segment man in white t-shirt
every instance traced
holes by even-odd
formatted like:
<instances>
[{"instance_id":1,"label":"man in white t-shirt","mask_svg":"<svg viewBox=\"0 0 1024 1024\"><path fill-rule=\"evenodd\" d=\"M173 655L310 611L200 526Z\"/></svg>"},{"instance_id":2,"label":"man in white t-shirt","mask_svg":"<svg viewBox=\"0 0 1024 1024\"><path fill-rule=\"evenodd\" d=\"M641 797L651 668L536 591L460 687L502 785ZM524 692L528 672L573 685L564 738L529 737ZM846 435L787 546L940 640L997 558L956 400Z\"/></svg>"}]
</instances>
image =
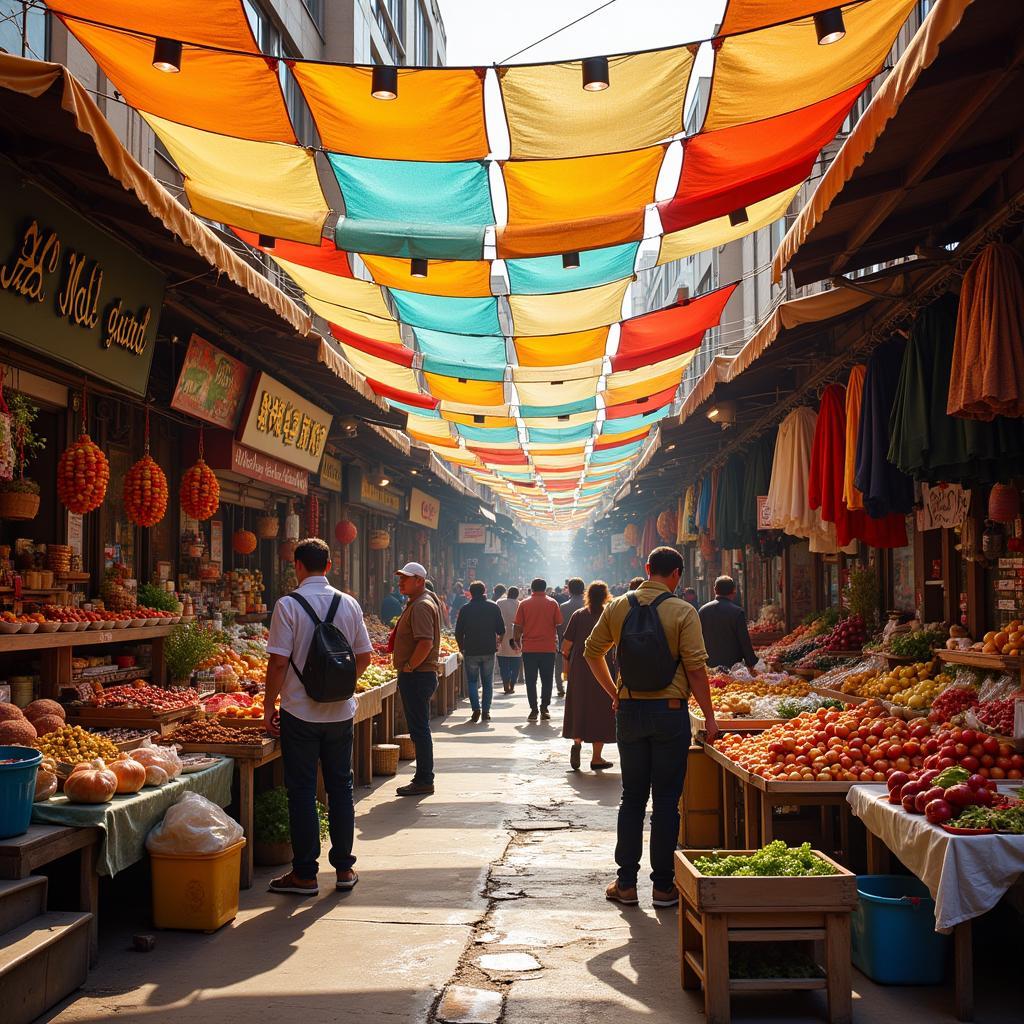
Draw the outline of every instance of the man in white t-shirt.
<instances>
[{"instance_id":1,"label":"man in white t-shirt","mask_svg":"<svg viewBox=\"0 0 1024 1024\"><path fill-rule=\"evenodd\" d=\"M272 618L268 646L269 658L265 699L265 727L271 735L280 736L293 854L292 871L271 881L269 891L313 895L318 894L319 825L316 808L317 769L320 765L327 794L331 844L330 861L337 873L336 890L351 891L359 880L353 868L354 809L352 787L353 720L356 708L355 698L324 703L311 699L297 673L303 669L316 624L299 602L287 595L276 602ZM329 546L320 538L309 538L296 544L294 566L299 585L294 592L307 602L320 621L326 620L334 600L338 601L333 621L347 639L355 655L357 679L371 663L372 647L357 600L332 588L325 576L331 567ZM275 701L281 695L280 726L275 721Z\"/></svg>"}]
</instances>

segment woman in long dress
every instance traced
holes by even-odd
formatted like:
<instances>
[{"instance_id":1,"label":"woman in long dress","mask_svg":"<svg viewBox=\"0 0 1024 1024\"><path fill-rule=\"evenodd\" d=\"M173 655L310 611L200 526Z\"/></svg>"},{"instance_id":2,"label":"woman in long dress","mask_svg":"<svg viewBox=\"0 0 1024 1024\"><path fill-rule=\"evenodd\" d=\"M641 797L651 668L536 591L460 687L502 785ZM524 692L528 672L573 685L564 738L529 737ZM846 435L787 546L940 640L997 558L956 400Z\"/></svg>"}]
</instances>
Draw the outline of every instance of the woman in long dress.
<instances>
[{"instance_id":1,"label":"woman in long dress","mask_svg":"<svg viewBox=\"0 0 1024 1024\"><path fill-rule=\"evenodd\" d=\"M608 586L602 581L595 581L588 587L585 606L572 613L563 635L562 653L568 667L568 678L562 737L573 739L570 755L571 768L575 771L580 769L581 747L584 742L592 743L593 751L590 767L595 771L607 769L613 765L602 757L604 743L615 742L615 718L610 697L597 681L586 662L584 655L585 642L596 625L609 598ZM610 654L609 665L614 678L615 671Z\"/></svg>"}]
</instances>

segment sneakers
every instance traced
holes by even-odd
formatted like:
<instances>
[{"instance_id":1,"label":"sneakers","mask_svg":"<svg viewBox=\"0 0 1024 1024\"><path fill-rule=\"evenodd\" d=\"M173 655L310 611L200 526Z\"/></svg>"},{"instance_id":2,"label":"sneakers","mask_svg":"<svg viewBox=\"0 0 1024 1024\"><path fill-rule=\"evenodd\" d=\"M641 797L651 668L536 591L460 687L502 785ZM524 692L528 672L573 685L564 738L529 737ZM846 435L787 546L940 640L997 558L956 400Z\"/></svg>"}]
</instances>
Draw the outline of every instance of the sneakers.
<instances>
[{"instance_id":1,"label":"sneakers","mask_svg":"<svg viewBox=\"0 0 1024 1024\"><path fill-rule=\"evenodd\" d=\"M359 875L353 870L346 872L338 872L335 887L337 891L348 892L355 888L359 880ZM342 874L350 876L346 878L342 878Z\"/></svg>"},{"instance_id":2,"label":"sneakers","mask_svg":"<svg viewBox=\"0 0 1024 1024\"><path fill-rule=\"evenodd\" d=\"M482 713L478 710L473 710L471 717L471 722L475 723L479 722Z\"/></svg>"},{"instance_id":3,"label":"sneakers","mask_svg":"<svg viewBox=\"0 0 1024 1024\"><path fill-rule=\"evenodd\" d=\"M307 880L300 879L291 871L286 874L272 880L267 887L269 892L297 894L303 896L316 896L319 892L317 879Z\"/></svg>"},{"instance_id":4,"label":"sneakers","mask_svg":"<svg viewBox=\"0 0 1024 1024\"><path fill-rule=\"evenodd\" d=\"M414 781L404 786L399 787L396 791L397 795L404 796L410 796L431 795L435 792L435 788L433 784L422 784Z\"/></svg>"},{"instance_id":5,"label":"sneakers","mask_svg":"<svg viewBox=\"0 0 1024 1024\"><path fill-rule=\"evenodd\" d=\"M531 709L531 710L528 716L528 721L536 721L538 718L538 713L537 709Z\"/></svg>"},{"instance_id":6,"label":"sneakers","mask_svg":"<svg viewBox=\"0 0 1024 1024\"><path fill-rule=\"evenodd\" d=\"M486 711L482 713L482 719L486 721L487 721L491 720L491 716L490 712Z\"/></svg>"},{"instance_id":7,"label":"sneakers","mask_svg":"<svg viewBox=\"0 0 1024 1024\"><path fill-rule=\"evenodd\" d=\"M669 908L677 906L679 902L678 892L675 889L665 892L653 888L652 893L652 905L656 908Z\"/></svg>"},{"instance_id":8,"label":"sneakers","mask_svg":"<svg viewBox=\"0 0 1024 1024\"><path fill-rule=\"evenodd\" d=\"M618 903L629 906L636 906L639 902L636 887L620 887L617 881L609 885L606 890L606 899Z\"/></svg>"},{"instance_id":9,"label":"sneakers","mask_svg":"<svg viewBox=\"0 0 1024 1024\"><path fill-rule=\"evenodd\" d=\"M550 720L551 716L549 711L546 707L542 707L540 711L540 718L543 720Z\"/></svg>"},{"instance_id":10,"label":"sneakers","mask_svg":"<svg viewBox=\"0 0 1024 1024\"><path fill-rule=\"evenodd\" d=\"M570 752L570 764L573 771L579 771L581 763L581 744L573 743Z\"/></svg>"}]
</instances>

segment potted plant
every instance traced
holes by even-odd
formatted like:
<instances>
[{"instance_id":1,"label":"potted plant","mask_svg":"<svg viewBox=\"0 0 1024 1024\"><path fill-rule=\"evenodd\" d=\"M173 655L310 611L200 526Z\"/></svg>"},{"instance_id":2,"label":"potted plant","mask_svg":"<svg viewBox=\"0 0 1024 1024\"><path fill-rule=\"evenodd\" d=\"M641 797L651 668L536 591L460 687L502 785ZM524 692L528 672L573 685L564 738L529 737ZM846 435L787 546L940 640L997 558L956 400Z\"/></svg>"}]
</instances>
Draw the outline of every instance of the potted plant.
<instances>
[{"instance_id":1,"label":"potted plant","mask_svg":"<svg viewBox=\"0 0 1024 1024\"><path fill-rule=\"evenodd\" d=\"M21 393L16 392L11 395L8 405L10 420L10 438L14 453L14 463L18 471L11 480L0 480L0 518L28 521L34 519L38 512L40 503L40 489L37 482L25 477L25 467L27 462L45 447L46 441L33 431L33 425L39 413L39 408Z\"/></svg>"},{"instance_id":2,"label":"potted plant","mask_svg":"<svg viewBox=\"0 0 1024 1024\"><path fill-rule=\"evenodd\" d=\"M283 786L264 791L256 796L254 803L254 833L253 854L255 864L263 866L275 866L287 863L292 859L292 853L287 793ZM317 800L317 811L321 841L326 840L329 834L328 818L325 806Z\"/></svg>"},{"instance_id":3,"label":"potted plant","mask_svg":"<svg viewBox=\"0 0 1024 1024\"><path fill-rule=\"evenodd\" d=\"M217 641L213 633L195 622L175 627L164 641L164 658L168 674L173 685L188 685L192 674L201 663L216 653Z\"/></svg>"}]
</instances>

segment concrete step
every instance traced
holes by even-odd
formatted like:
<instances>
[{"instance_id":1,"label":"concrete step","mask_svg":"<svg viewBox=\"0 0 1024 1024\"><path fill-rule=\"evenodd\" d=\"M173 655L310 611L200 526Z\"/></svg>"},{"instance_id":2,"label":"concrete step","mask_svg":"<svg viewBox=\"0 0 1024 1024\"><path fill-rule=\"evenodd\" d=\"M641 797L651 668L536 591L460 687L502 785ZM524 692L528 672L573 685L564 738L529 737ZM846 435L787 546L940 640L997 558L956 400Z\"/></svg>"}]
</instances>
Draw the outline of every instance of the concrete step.
<instances>
[{"instance_id":1,"label":"concrete step","mask_svg":"<svg viewBox=\"0 0 1024 1024\"><path fill-rule=\"evenodd\" d=\"M84 983L88 970L90 913L46 912L9 931L0 938L0 1016L4 1024L29 1024Z\"/></svg>"},{"instance_id":2,"label":"concrete step","mask_svg":"<svg viewBox=\"0 0 1024 1024\"><path fill-rule=\"evenodd\" d=\"M26 878L12 881L0 881L0 945L6 945L3 934L46 912L47 888L47 878L43 876L30 876Z\"/></svg>"}]
</instances>

